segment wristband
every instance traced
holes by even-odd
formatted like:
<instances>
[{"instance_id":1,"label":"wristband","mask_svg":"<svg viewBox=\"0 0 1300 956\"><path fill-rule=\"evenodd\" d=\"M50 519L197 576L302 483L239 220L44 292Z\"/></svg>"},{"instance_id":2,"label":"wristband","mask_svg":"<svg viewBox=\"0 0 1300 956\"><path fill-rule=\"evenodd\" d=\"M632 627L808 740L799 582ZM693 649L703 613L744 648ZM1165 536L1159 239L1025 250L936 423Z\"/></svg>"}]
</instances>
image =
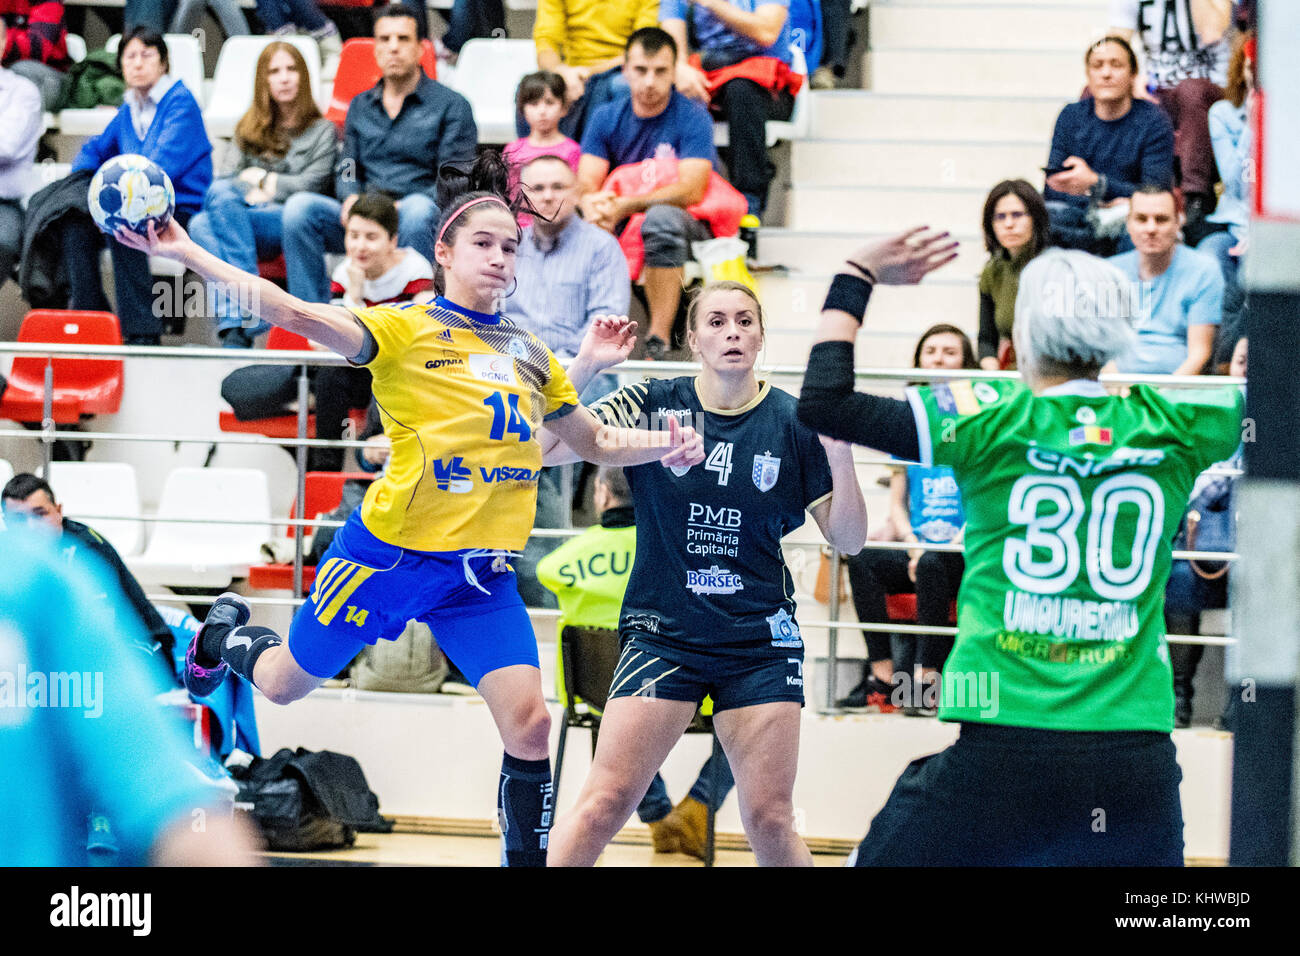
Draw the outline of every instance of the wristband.
<instances>
[{"instance_id":1,"label":"wristband","mask_svg":"<svg viewBox=\"0 0 1300 956\"><path fill-rule=\"evenodd\" d=\"M847 260L846 264L860 272L866 280L874 286L877 282L875 275L867 268L851 260Z\"/></svg>"},{"instance_id":2,"label":"wristband","mask_svg":"<svg viewBox=\"0 0 1300 956\"><path fill-rule=\"evenodd\" d=\"M834 277L827 294L823 309L828 310L832 309L845 312L854 317L860 324L863 320L872 287L866 279L841 273Z\"/></svg>"}]
</instances>

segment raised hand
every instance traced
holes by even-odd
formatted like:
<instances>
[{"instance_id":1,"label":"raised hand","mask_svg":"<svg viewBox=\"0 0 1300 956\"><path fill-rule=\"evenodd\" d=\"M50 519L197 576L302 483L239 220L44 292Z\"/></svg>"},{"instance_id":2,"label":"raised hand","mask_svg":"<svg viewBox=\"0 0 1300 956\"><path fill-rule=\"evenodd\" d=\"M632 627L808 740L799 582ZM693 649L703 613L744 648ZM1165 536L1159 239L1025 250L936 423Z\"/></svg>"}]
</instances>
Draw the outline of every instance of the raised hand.
<instances>
[{"instance_id":1,"label":"raised hand","mask_svg":"<svg viewBox=\"0 0 1300 956\"><path fill-rule=\"evenodd\" d=\"M627 360L633 348L636 340L637 323L621 315L598 315L592 322L583 338L578 357L592 364L598 372Z\"/></svg>"},{"instance_id":2,"label":"raised hand","mask_svg":"<svg viewBox=\"0 0 1300 956\"><path fill-rule=\"evenodd\" d=\"M874 241L856 251L848 260L849 264L863 267L873 275L876 283L888 285L905 285L916 284L926 275L956 258L959 242L950 238L949 232L934 232L926 226L919 226L888 238Z\"/></svg>"},{"instance_id":3,"label":"raised hand","mask_svg":"<svg viewBox=\"0 0 1300 956\"><path fill-rule=\"evenodd\" d=\"M703 438L692 427L679 425L676 416L668 416L669 450L659 461L665 467L690 467L704 461Z\"/></svg>"}]
</instances>

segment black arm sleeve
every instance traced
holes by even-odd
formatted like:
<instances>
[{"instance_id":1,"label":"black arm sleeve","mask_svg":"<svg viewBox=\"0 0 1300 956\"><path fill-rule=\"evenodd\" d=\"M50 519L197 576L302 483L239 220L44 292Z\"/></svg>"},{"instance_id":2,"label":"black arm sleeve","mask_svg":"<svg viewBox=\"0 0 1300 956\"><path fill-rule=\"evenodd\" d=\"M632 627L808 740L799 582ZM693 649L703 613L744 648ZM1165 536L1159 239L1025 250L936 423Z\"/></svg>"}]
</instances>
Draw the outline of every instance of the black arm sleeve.
<instances>
[{"instance_id":1,"label":"black arm sleeve","mask_svg":"<svg viewBox=\"0 0 1300 956\"><path fill-rule=\"evenodd\" d=\"M830 437L872 447L909 461L919 461L920 446L914 417L909 402L854 391L853 360L853 344L848 342L834 341L815 344L811 352L798 403L798 417L807 426Z\"/></svg>"},{"instance_id":2,"label":"black arm sleeve","mask_svg":"<svg viewBox=\"0 0 1300 956\"><path fill-rule=\"evenodd\" d=\"M986 293L980 293L980 307L978 337L978 358L982 360L987 357L997 357L1000 338L995 321L995 306L992 297Z\"/></svg>"}]
</instances>

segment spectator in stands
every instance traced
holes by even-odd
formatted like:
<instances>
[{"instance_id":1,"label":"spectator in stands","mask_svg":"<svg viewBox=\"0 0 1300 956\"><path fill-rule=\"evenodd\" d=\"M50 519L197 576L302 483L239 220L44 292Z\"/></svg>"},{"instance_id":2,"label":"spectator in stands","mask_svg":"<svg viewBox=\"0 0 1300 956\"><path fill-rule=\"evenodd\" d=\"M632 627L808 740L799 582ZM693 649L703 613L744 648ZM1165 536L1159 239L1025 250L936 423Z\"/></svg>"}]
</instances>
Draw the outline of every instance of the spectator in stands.
<instances>
[{"instance_id":1,"label":"spectator in stands","mask_svg":"<svg viewBox=\"0 0 1300 956\"><path fill-rule=\"evenodd\" d=\"M981 273L979 284L980 309L979 318L978 345L980 367L986 370L1016 369L1011 335L1020 273L1024 266L1046 247L1050 238L1050 227L1047 209L1041 196L1028 182L1018 179L1001 181L989 193L983 211L983 230L986 249L991 257Z\"/></svg>"},{"instance_id":2,"label":"spectator in stands","mask_svg":"<svg viewBox=\"0 0 1300 956\"><path fill-rule=\"evenodd\" d=\"M315 0L256 0L256 8L266 33L278 37L290 36L303 31L318 42L323 60L341 54L342 40L336 24L325 16Z\"/></svg>"},{"instance_id":3,"label":"spectator in stands","mask_svg":"<svg viewBox=\"0 0 1300 956\"><path fill-rule=\"evenodd\" d=\"M1124 39L1109 36L1092 44L1085 56L1090 97L1067 105L1058 116L1050 149L1044 194L1051 221L1054 244L1101 254L1112 251L1123 227L1123 202L1140 183L1173 186L1173 131L1164 113L1151 102L1133 99L1132 86L1137 70L1137 57Z\"/></svg>"},{"instance_id":4,"label":"spectator in stands","mask_svg":"<svg viewBox=\"0 0 1300 956\"><path fill-rule=\"evenodd\" d=\"M0 666L50 678L95 677L100 686L94 700L84 682L63 684L61 706L14 706L14 673L6 674L0 753L6 784L0 788L0 866L87 866L87 818L92 813L111 817L119 864L255 866L253 839L245 826L220 810L221 796L190 771L197 753L176 725L152 700L154 687L135 653L125 648L145 638L100 566L83 558L70 562L37 534L5 533L6 572L0 582L0 630L6 636ZM53 896L51 921L71 920L66 894Z\"/></svg>"},{"instance_id":5,"label":"spectator in stands","mask_svg":"<svg viewBox=\"0 0 1300 956\"><path fill-rule=\"evenodd\" d=\"M474 160L477 132L469 103L464 97L424 75L420 63L422 53L416 16L402 4L389 4L374 11L375 54L384 76L375 87L356 96L349 105L335 184L337 199L314 193L298 193L288 199L284 213L284 248L290 293L309 302L328 302L331 294L323 260L326 252L343 253L344 227L350 206L363 191L381 189L397 197L400 224L398 245L415 249L427 260L433 261L433 231L440 214L435 201L437 173L444 164L469 164Z\"/></svg>"},{"instance_id":6,"label":"spectator in stands","mask_svg":"<svg viewBox=\"0 0 1300 956\"><path fill-rule=\"evenodd\" d=\"M394 201L382 192L362 193L349 209L344 241L345 257L335 270L331 280L332 303L352 308L362 308L413 301L429 301L433 298L434 276L432 264L413 248L398 247L399 212Z\"/></svg>"},{"instance_id":7,"label":"spectator in stands","mask_svg":"<svg viewBox=\"0 0 1300 956\"><path fill-rule=\"evenodd\" d=\"M681 93L708 104L728 125L729 146L726 153L729 181L747 198L749 214L762 218L775 168L767 153L765 125L767 120L789 120L802 77L790 71L789 0L662 0L660 10L662 25L677 43L676 83ZM698 66L688 61L688 15L699 47Z\"/></svg>"},{"instance_id":8,"label":"spectator in stands","mask_svg":"<svg viewBox=\"0 0 1300 956\"><path fill-rule=\"evenodd\" d=\"M1235 280L1240 258L1246 247L1249 220L1247 171L1252 161L1253 140L1248 118L1252 98L1255 93L1254 70L1255 43L1253 35L1240 34L1234 44L1224 99L1210 107L1208 118L1216 165L1223 184L1223 192L1213 213L1206 217L1206 235L1195 247L1218 258L1226 283Z\"/></svg>"},{"instance_id":9,"label":"spectator in stands","mask_svg":"<svg viewBox=\"0 0 1300 956\"><path fill-rule=\"evenodd\" d=\"M1204 216L1214 209L1215 160L1207 120L1209 107L1223 96L1222 88L1226 82L1230 50L1227 34L1231 23L1232 0L1189 0L1185 3L1156 4L1139 0L1111 0L1111 32L1131 42L1136 32L1145 60L1145 75L1135 71L1134 95L1155 98L1170 119L1175 133L1175 152L1185 201L1188 243L1195 246L1199 240Z\"/></svg>"},{"instance_id":10,"label":"spectator in stands","mask_svg":"<svg viewBox=\"0 0 1300 956\"><path fill-rule=\"evenodd\" d=\"M0 0L0 18L9 28L0 25L0 64L31 80L39 89L43 110L57 110L67 82L66 69L70 61L67 50L63 3L52 0Z\"/></svg>"},{"instance_id":11,"label":"spectator in stands","mask_svg":"<svg viewBox=\"0 0 1300 956\"><path fill-rule=\"evenodd\" d=\"M1176 559L1172 563L1166 594L1164 611L1167 632L1171 634L1201 634L1201 612L1228 607L1229 564ZM1205 644L1178 644L1169 645L1175 700L1174 727L1185 728L1191 725L1195 675L1204 654ZM1199 476L1190 496L1191 510L1198 510L1197 524L1207 526L1215 519L1211 511L1234 513L1233 500L1236 477L1206 472ZM1224 546L1195 536L1189 529L1190 513L1179 536L1174 542L1174 549L1217 551ZM1242 377L1247 376L1248 358L1248 340L1243 336L1236 341L1227 374ZM1242 468L1242 448L1233 457L1212 466L1211 470ZM1229 695L1229 711L1234 695Z\"/></svg>"},{"instance_id":12,"label":"spectator in stands","mask_svg":"<svg viewBox=\"0 0 1300 956\"><path fill-rule=\"evenodd\" d=\"M595 482L595 503L599 523L561 545L538 565L538 577L560 600L559 632L566 626L618 629L620 611L636 551L636 529L631 489L622 468L600 467ZM720 748L705 763L689 793L674 809L661 774L656 773L637 809L638 818L649 827L655 853L681 852L703 859L706 853L708 807L718 810L735 784L726 756ZM567 700L563 660L557 659L556 674L557 694L563 705ZM716 795L713 791L715 773L719 787Z\"/></svg>"},{"instance_id":13,"label":"spectator in stands","mask_svg":"<svg viewBox=\"0 0 1300 956\"><path fill-rule=\"evenodd\" d=\"M654 27L637 30L629 40L623 69L631 94L597 108L584 134L579 169L580 208L585 219L611 232L619 232L630 215L645 212L641 232L645 253L644 282L649 308L650 329L646 344L646 358L659 359L668 351L681 295L684 266L689 257L689 241L710 238L709 226L686 211L704 197L715 158L712 123L706 110L672 87L677 60L677 46L670 34ZM640 195L618 195L602 187L611 171L651 159L675 159L677 166L677 181Z\"/></svg>"},{"instance_id":14,"label":"spectator in stands","mask_svg":"<svg viewBox=\"0 0 1300 956\"><path fill-rule=\"evenodd\" d=\"M196 97L170 74L167 46L161 34L148 27L135 27L119 46L119 64L128 87L125 100L104 132L83 144L73 163L73 171L96 171L108 158L125 153L142 154L155 162L169 175L175 190L175 217L184 227L199 209L212 180L211 146ZM152 306L151 275L147 255L109 239L113 267L117 310L126 345L159 345L163 319ZM99 254L106 240L89 218L72 217L65 226L62 251L65 273L72 290L72 308L110 311L100 278Z\"/></svg>"},{"instance_id":15,"label":"spectator in stands","mask_svg":"<svg viewBox=\"0 0 1300 956\"><path fill-rule=\"evenodd\" d=\"M559 131L558 127L565 114L565 82L559 74L545 70L524 76L517 89L516 105L528 128L528 134L506 145L502 153L511 169L513 179L517 182L518 172L533 159L548 155L557 156L569 164L573 171L577 172L581 151L579 144Z\"/></svg>"},{"instance_id":16,"label":"spectator in stands","mask_svg":"<svg viewBox=\"0 0 1300 956\"><path fill-rule=\"evenodd\" d=\"M950 607L956 597L964 569L963 554L915 549L906 551L865 548L847 559L852 595L859 622L887 623L886 595L914 592L917 596L917 625L950 627ZM905 636L898 643L903 653L894 661L888 633L864 632L869 660L864 678L836 706L889 713L901 706L908 715L931 715L934 709L935 681L952 647L953 638L936 635L921 636L919 656L913 653L917 638ZM890 537L882 539L921 544L960 544L965 522L960 492L949 466L911 465L893 470L890 480ZM919 338L914 355L913 368L942 370L979 368L969 338L957 327L941 323L930 328ZM923 674L919 694L913 694L915 656L919 658ZM970 382L953 382L950 388L970 390Z\"/></svg>"},{"instance_id":17,"label":"spectator in stands","mask_svg":"<svg viewBox=\"0 0 1300 956\"><path fill-rule=\"evenodd\" d=\"M446 16L449 28L436 43L439 58L454 65L465 42L473 38L505 37L505 11L503 0L453 0L450 11Z\"/></svg>"},{"instance_id":18,"label":"spectator in stands","mask_svg":"<svg viewBox=\"0 0 1300 956\"><path fill-rule=\"evenodd\" d=\"M14 70L0 67L0 285L10 278L21 256L24 218L23 201L33 185L33 163L42 130L42 110L40 94L35 84ZM6 33L4 21L0 18L0 45L4 45Z\"/></svg>"},{"instance_id":19,"label":"spectator in stands","mask_svg":"<svg viewBox=\"0 0 1300 956\"><path fill-rule=\"evenodd\" d=\"M812 0L820 9L822 33L821 62L814 70L810 78L810 88L819 90L834 89L846 74L848 57L853 44L853 31L851 26L852 12L851 0Z\"/></svg>"},{"instance_id":20,"label":"spectator in stands","mask_svg":"<svg viewBox=\"0 0 1300 956\"><path fill-rule=\"evenodd\" d=\"M560 132L581 141L587 124L597 108L627 92L627 80L623 72L627 44L635 31L657 25L659 17L659 0L611 0L605 3L584 3L579 0L538 0L533 36L539 69L557 73L564 78L568 111L560 123Z\"/></svg>"},{"instance_id":21,"label":"spectator in stands","mask_svg":"<svg viewBox=\"0 0 1300 956\"><path fill-rule=\"evenodd\" d=\"M503 315L537 335L560 359L576 357L585 332L597 314L626 315L631 294L626 265L617 241L608 232L576 216L578 180L565 158L545 154L526 163L520 171L520 188L539 215L523 232L516 259L517 289L503 301Z\"/></svg>"},{"instance_id":22,"label":"spectator in stands","mask_svg":"<svg viewBox=\"0 0 1300 956\"><path fill-rule=\"evenodd\" d=\"M160 33L190 33L199 28L204 14L210 9L226 36L247 35L248 24L240 7L239 0L126 0L124 15L124 33L129 33L135 26L146 26Z\"/></svg>"},{"instance_id":23,"label":"spectator in stands","mask_svg":"<svg viewBox=\"0 0 1300 956\"><path fill-rule=\"evenodd\" d=\"M1133 282L1138 293L1134 326L1138 334L1134 347L1115 361L1116 368L1123 373L1191 375L1201 374L1211 357L1216 330L1221 321L1224 286L1221 270L1214 259L1178 242L1183 210L1175 193L1164 186L1143 186L1133 193L1128 219L1128 230L1135 249L1109 259Z\"/></svg>"},{"instance_id":24,"label":"spectator in stands","mask_svg":"<svg viewBox=\"0 0 1300 956\"><path fill-rule=\"evenodd\" d=\"M89 553L110 571L118 593L135 612L139 624L148 640L140 644L142 649L155 655L159 666L167 676L167 686L178 686L170 661L173 645L173 635L111 544L87 525L64 517L62 505L57 503L51 485L31 473L20 473L9 480L0 493L0 505L7 525L31 523L51 532L59 538L59 552L69 564Z\"/></svg>"},{"instance_id":25,"label":"spectator in stands","mask_svg":"<svg viewBox=\"0 0 1300 956\"><path fill-rule=\"evenodd\" d=\"M398 210L391 199L380 193L363 193L348 208L344 243L346 256L335 271L331 283L332 302L356 309L433 297L433 266L414 249L398 247ZM233 371L222 383L222 394L241 420L289 414L297 397L297 366L255 365ZM371 376L369 370L347 366L317 366L309 370L316 417L316 438L335 441L342 439L351 408L365 408L371 400ZM338 471L343 466L344 449L315 448L309 449L309 470Z\"/></svg>"},{"instance_id":26,"label":"spectator in stands","mask_svg":"<svg viewBox=\"0 0 1300 956\"><path fill-rule=\"evenodd\" d=\"M512 322L534 333L560 359L576 357L588 328L598 315L625 315L629 309L630 289L626 264L618 243L610 234L576 216L576 178L566 161L556 156L541 156L522 167L520 188L539 214L525 229L516 254L517 289L503 302L503 314ZM576 466L563 465L543 469L539 482L535 527L560 528L570 527L572 494L564 475L576 475ZM533 537L515 566L520 592L527 606L546 606L550 595L537 586L533 568L555 542ZM617 386L610 376L600 376L582 393L588 403L597 400Z\"/></svg>"},{"instance_id":27,"label":"spectator in stands","mask_svg":"<svg viewBox=\"0 0 1300 956\"><path fill-rule=\"evenodd\" d=\"M204 248L248 273L257 273L259 260L273 259L281 253L284 205L288 198L299 191L320 192L329 188L338 148L335 126L322 116L313 98L306 61L296 47L286 42L273 42L264 49L257 60L253 104L235 127L235 143L240 153L233 170L213 183L206 195L203 209L190 223L191 236ZM269 325L250 318L235 296L210 302L223 346L251 348L255 336L269 330Z\"/></svg>"}]
</instances>

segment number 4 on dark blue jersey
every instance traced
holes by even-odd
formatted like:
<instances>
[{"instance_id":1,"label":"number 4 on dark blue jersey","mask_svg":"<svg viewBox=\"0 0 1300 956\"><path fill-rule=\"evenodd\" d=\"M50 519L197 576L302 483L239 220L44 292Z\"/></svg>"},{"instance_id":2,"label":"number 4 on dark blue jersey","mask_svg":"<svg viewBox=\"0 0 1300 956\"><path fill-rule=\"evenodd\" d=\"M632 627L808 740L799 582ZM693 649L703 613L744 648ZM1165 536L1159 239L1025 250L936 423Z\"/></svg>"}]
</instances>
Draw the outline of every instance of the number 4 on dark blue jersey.
<instances>
[{"instance_id":1,"label":"number 4 on dark blue jersey","mask_svg":"<svg viewBox=\"0 0 1300 956\"><path fill-rule=\"evenodd\" d=\"M482 401L493 410L493 420L489 436L491 440L497 441L502 440L507 432L518 434L520 442L528 442L531 437L531 429L527 421L520 413L518 407L519 396L513 393L506 396L499 392L494 392Z\"/></svg>"}]
</instances>

